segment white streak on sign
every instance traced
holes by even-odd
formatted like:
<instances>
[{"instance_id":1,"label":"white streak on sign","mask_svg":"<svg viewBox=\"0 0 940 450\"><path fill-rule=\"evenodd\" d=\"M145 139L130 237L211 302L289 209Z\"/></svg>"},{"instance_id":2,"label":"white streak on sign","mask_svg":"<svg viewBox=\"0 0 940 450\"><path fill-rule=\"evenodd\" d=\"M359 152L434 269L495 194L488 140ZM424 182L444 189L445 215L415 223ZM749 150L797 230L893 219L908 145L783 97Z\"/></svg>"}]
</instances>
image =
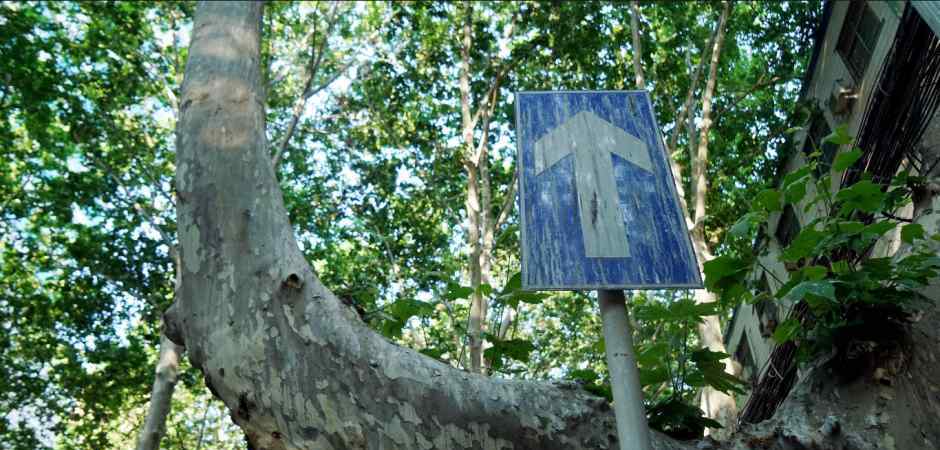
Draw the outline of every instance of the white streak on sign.
<instances>
[{"instance_id":1,"label":"white streak on sign","mask_svg":"<svg viewBox=\"0 0 940 450\"><path fill-rule=\"evenodd\" d=\"M582 111L551 131L536 142L534 149L536 175L540 174L568 155L574 154L576 186L578 193L580 216L586 256L593 258L621 258L630 256L623 216L620 207L611 154L619 156L651 173L653 169L646 144L628 133L588 111Z\"/></svg>"}]
</instances>

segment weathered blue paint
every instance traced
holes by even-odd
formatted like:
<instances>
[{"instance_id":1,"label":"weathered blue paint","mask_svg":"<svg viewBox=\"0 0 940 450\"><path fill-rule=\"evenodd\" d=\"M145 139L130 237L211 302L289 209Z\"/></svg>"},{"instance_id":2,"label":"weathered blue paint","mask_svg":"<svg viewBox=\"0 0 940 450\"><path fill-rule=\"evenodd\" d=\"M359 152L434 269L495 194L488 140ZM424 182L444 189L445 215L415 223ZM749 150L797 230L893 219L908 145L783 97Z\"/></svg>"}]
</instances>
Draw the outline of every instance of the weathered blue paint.
<instances>
[{"instance_id":1,"label":"weathered blue paint","mask_svg":"<svg viewBox=\"0 0 940 450\"><path fill-rule=\"evenodd\" d=\"M702 283L678 200L659 130L648 94L643 91L616 91L564 92L521 92L516 95L517 144L519 153L522 242L522 286L527 289L653 289L675 287L699 288ZM649 171L614 154L610 154L629 249L621 253L629 257L586 257L576 182L574 154L569 154L540 173L536 169L535 143L582 111L587 111L623 130L646 144L653 170Z\"/></svg>"}]
</instances>

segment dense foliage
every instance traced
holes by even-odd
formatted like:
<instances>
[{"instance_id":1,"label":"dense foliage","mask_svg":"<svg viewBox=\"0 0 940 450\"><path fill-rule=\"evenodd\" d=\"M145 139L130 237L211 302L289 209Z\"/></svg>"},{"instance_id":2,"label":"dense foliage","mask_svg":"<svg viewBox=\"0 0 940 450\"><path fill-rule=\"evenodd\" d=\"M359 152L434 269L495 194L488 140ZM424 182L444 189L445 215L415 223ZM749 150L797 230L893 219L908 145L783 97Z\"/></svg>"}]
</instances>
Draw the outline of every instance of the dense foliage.
<instances>
[{"instance_id":1,"label":"dense foliage","mask_svg":"<svg viewBox=\"0 0 940 450\"><path fill-rule=\"evenodd\" d=\"M131 446L146 403L160 330L160 316L173 299L175 219L172 185L176 96L186 58L192 3L9 3L0 4L0 314L0 443L13 448L102 448ZM264 66L271 156L284 149L277 171L299 242L326 285L360 310L363 320L388 337L456 366L466 366L468 298L463 200L467 182L460 160L459 30L464 20L462 5L449 3L303 3L270 3L265 16ZM600 2L479 2L473 10L470 91L475 104L485 98L498 73L503 73L490 126L488 164L496 209L509 197L514 170L513 91L556 89L628 89L632 87L630 11L627 4ZM720 67L708 175L710 186L706 233L715 248L763 187L784 144L820 5L812 3L736 3ZM496 234L492 281L478 288L490 307L486 355L491 376L575 379L604 396L606 375L596 302L584 293L531 294L518 291L518 230L513 213ZM718 372L719 355L700 349L693 329L702 315L725 311L728 305L694 305L687 293L637 293L634 308L645 389L653 425L681 436L697 435L707 423L692 403L700 386L740 389ZM689 123L675 123L696 66L702 60L720 7L709 3L642 3L643 62L664 133L678 142L675 158L684 165L694 144L695 110ZM240 438L204 389L199 373L186 370L176 398L166 445L185 447L234 445ZM508 314L508 330L498 332Z\"/></svg>"},{"instance_id":2,"label":"dense foliage","mask_svg":"<svg viewBox=\"0 0 940 450\"><path fill-rule=\"evenodd\" d=\"M904 206L910 204L913 192L923 185L925 179L901 172L886 186L873 183L869 174L863 174L861 180L832 193L832 172L814 157L805 165L783 177L779 187L765 189L756 196L750 211L731 228L735 249L706 264L706 284L730 303L772 301L791 306L804 301L810 313L807 318L791 317L776 327L772 337L777 343L798 342L800 361L806 362L820 356L845 358L852 343L867 341L877 344L899 339L901 327L929 301L923 291L940 272L940 259L930 241L940 241L940 235L927 236L922 225L893 214ZM771 254L767 239L762 236L771 215L780 213L786 205L812 213L812 218L782 251ZM761 259L769 256L786 269L781 285L772 295L760 287L760 281L750 276L750 269L756 264L767 269ZM830 169L839 175L850 168L863 155L859 149L854 149L837 155ZM882 238L895 232L905 248L894 255L875 248L889 242ZM850 145L852 140L843 126L823 140L823 144ZM755 232L759 246L753 246ZM764 270L772 277L775 272Z\"/></svg>"}]
</instances>

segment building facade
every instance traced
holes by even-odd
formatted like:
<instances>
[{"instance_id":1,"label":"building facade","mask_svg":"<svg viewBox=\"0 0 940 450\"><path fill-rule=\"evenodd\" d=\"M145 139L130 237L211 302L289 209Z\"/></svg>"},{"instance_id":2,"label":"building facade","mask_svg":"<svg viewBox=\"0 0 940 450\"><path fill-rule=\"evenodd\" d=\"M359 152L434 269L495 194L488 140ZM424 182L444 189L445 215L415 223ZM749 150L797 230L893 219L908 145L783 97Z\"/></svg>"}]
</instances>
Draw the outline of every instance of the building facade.
<instances>
[{"instance_id":1,"label":"building facade","mask_svg":"<svg viewBox=\"0 0 940 450\"><path fill-rule=\"evenodd\" d=\"M857 181L863 172L871 173L873 182L887 184L897 172L905 171L937 177L940 155L940 115L935 114L940 96L940 2L862 1L826 1L821 22L817 31L812 58L804 79L802 97L812 112L807 126L793 137L797 145L779 159L778 178L807 164L810 154L819 151L817 177L824 171L830 171L832 193ZM756 422L769 418L800 376L793 344L775 345L771 337L777 325L789 317L806 313L797 305L766 301L751 305L741 305L736 310L725 334L726 348L740 366L740 376L751 383L751 393L741 412L740 421ZM769 249L751 275L758 290L774 293L787 279L789 273L777 257L800 232L801 228L824 212L816 208L798 205L774 214L759 239ZM940 199L935 190L928 189L909 205L893 214L921 223L929 234L940 232ZM902 250L899 227L884 237L868 252L869 257L891 256ZM833 172L831 165L837 153L857 147L864 153L856 165L842 173ZM841 147L822 141L839 126L844 126L855 139L854 145ZM938 296L940 286L927 295Z\"/></svg>"}]
</instances>

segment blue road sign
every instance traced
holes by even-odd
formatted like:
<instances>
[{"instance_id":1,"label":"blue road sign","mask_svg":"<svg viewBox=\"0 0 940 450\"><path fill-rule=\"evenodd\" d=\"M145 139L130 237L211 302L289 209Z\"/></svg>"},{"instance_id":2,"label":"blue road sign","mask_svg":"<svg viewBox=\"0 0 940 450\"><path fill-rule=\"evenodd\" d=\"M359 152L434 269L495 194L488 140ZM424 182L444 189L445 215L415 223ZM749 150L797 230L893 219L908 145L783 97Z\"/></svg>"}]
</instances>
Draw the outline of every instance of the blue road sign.
<instances>
[{"instance_id":1,"label":"blue road sign","mask_svg":"<svg viewBox=\"0 0 940 450\"><path fill-rule=\"evenodd\" d=\"M646 91L563 91L559 92L522 92L516 94L516 115L522 239L522 281L524 289L617 289L700 288L702 283L651 102Z\"/></svg>"}]
</instances>

